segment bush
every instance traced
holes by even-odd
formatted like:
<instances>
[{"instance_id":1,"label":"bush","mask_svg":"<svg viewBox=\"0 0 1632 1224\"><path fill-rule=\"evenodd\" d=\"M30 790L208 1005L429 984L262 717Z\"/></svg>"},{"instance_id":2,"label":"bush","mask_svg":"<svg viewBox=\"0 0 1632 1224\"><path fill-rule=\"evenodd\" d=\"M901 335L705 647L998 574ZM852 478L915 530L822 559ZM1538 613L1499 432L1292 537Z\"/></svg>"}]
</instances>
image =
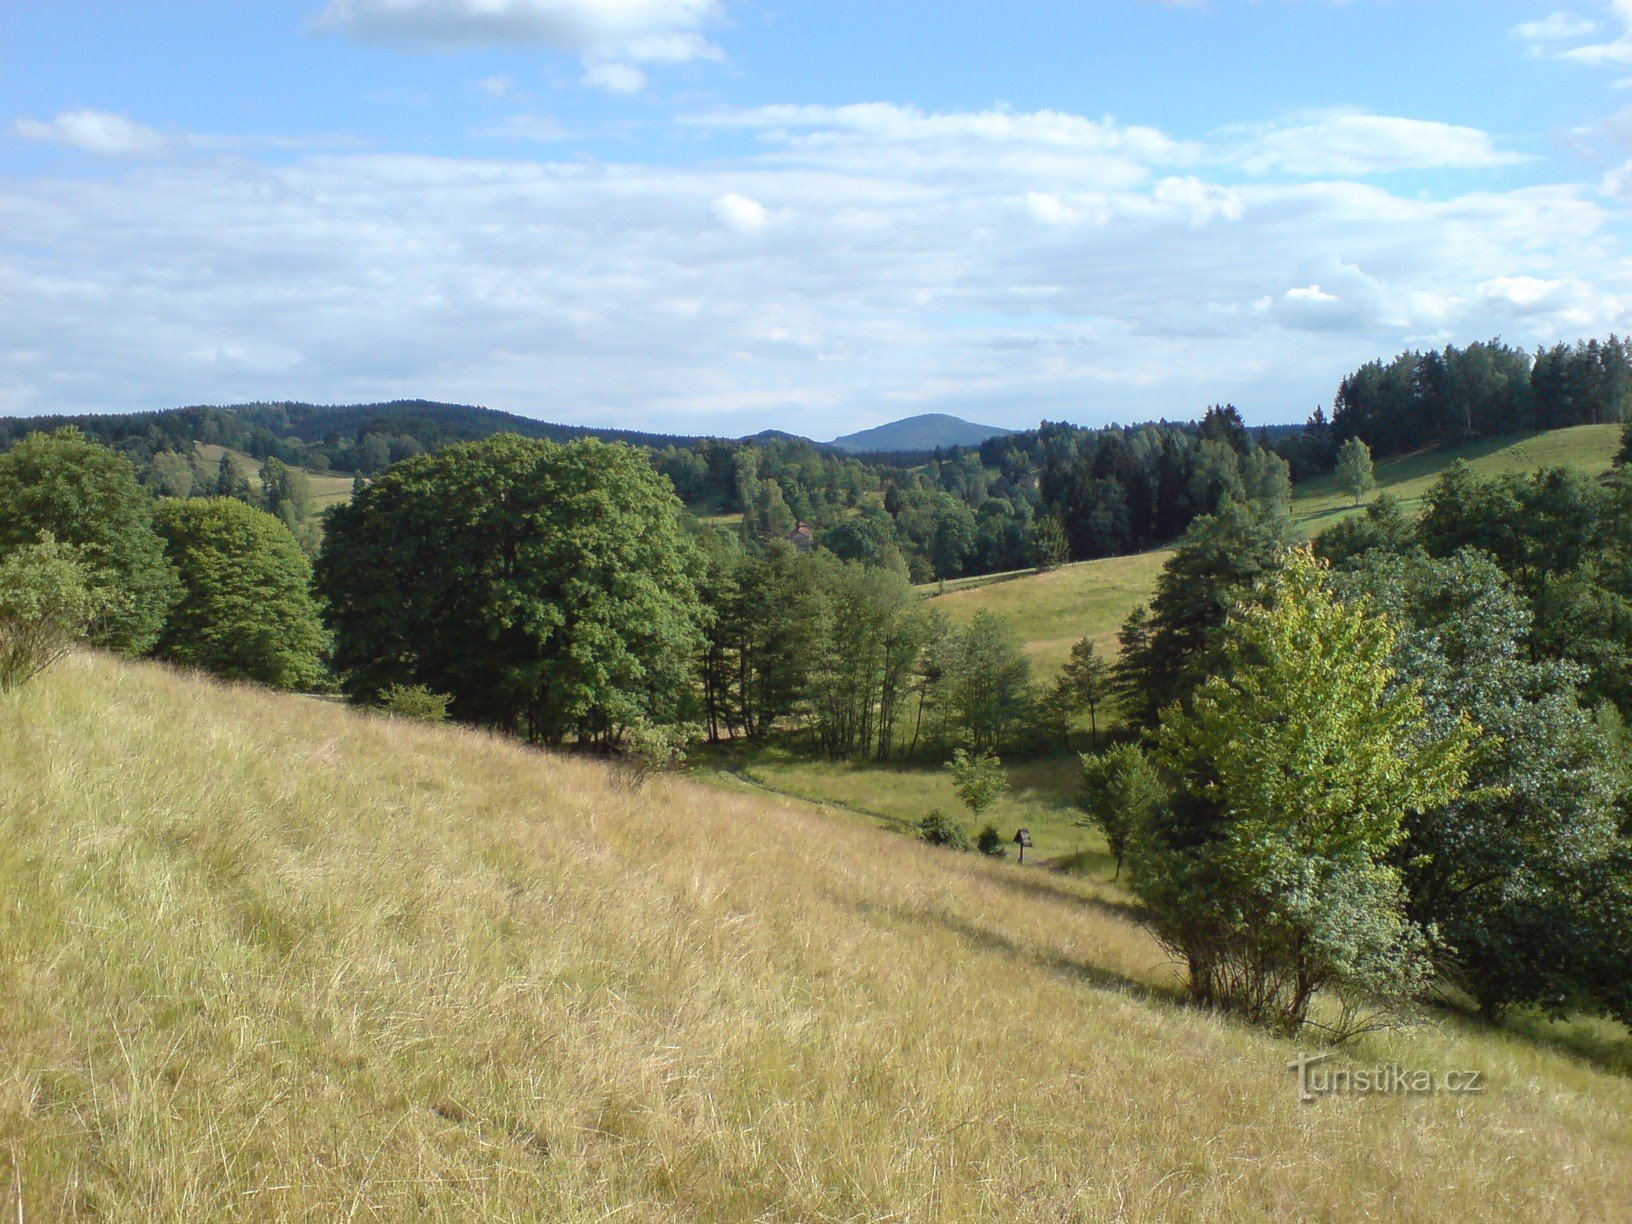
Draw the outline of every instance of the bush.
<instances>
[{"instance_id":1,"label":"bush","mask_svg":"<svg viewBox=\"0 0 1632 1224\"><path fill-rule=\"evenodd\" d=\"M959 822L947 816L939 809L935 809L917 824L918 837L926 843L961 851L972 851L974 846L965 827Z\"/></svg>"},{"instance_id":2,"label":"bush","mask_svg":"<svg viewBox=\"0 0 1632 1224\"><path fill-rule=\"evenodd\" d=\"M88 634L97 617L112 607L112 592L96 586L77 549L59 543L46 533L38 543L19 548L0 561L0 692L16 689L51 666Z\"/></svg>"},{"instance_id":3,"label":"bush","mask_svg":"<svg viewBox=\"0 0 1632 1224\"><path fill-rule=\"evenodd\" d=\"M392 716L433 723L446 722L449 718L450 695L434 692L424 685L392 685L380 694L380 708Z\"/></svg>"},{"instance_id":4,"label":"bush","mask_svg":"<svg viewBox=\"0 0 1632 1224\"><path fill-rule=\"evenodd\" d=\"M703 738L701 728L692 723L661 724L642 719L628 728L623 747L623 762L627 779L636 788L642 787L655 774L677 772L685 767L690 749Z\"/></svg>"},{"instance_id":5,"label":"bush","mask_svg":"<svg viewBox=\"0 0 1632 1224\"><path fill-rule=\"evenodd\" d=\"M985 856L996 858L1005 858L1007 853L1006 843L994 823L987 823L978 833L974 847Z\"/></svg>"}]
</instances>

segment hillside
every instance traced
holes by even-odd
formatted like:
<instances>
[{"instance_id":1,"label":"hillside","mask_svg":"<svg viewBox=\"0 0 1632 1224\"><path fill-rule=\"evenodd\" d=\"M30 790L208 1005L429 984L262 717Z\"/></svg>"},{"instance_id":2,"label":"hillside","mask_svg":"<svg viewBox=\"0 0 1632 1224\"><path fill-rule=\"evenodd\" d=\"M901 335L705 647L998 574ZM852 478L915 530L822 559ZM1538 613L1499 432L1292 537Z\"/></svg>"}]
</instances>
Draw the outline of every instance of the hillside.
<instances>
[{"instance_id":1,"label":"hillside","mask_svg":"<svg viewBox=\"0 0 1632 1224\"><path fill-rule=\"evenodd\" d=\"M668 782L631 794L598 764L556 758L469 731L425 727L85 655L0 706L3 1001L0 1005L0 1209L30 1218L749 1219L1264 1219L1623 1218L1632 1207L1632 1086L1625 1037L1585 1026L1548 1031L1569 1047L1447 1023L1350 1046L1345 1058L1484 1072L1484 1095L1296 1099L1286 1043L1173 1004L1170 971L1110 886L948 854L796 804Z\"/></svg>"},{"instance_id":2,"label":"hillside","mask_svg":"<svg viewBox=\"0 0 1632 1224\"><path fill-rule=\"evenodd\" d=\"M1007 434L1013 431L998 427L972 423L950 415L936 413L913 416L833 439L828 445L849 453L925 452L957 446L973 447L990 438Z\"/></svg>"},{"instance_id":3,"label":"hillside","mask_svg":"<svg viewBox=\"0 0 1632 1224\"><path fill-rule=\"evenodd\" d=\"M1115 633L1132 608L1152 597L1158 575L1171 550L1162 549L1135 555L1070 564L1043 574L1025 571L1012 576L993 576L950 583L935 602L957 621L965 622L983 609L1013 618L1039 670L1050 674L1064 663L1075 640L1091 636L1102 651L1115 649ZM1400 498L1408 514L1418 511L1424 495L1445 468L1460 458L1483 475L1529 472L1543 466L1572 466L1596 476L1608 471L1620 441L1621 425L1589 425L1453 447L1438 447L1376 464L1377 488ZM1302 483L1294 491L1292 512L1299 531L1309 538L1356 512L1330 476Z\"/></svg>"}]
</instances>

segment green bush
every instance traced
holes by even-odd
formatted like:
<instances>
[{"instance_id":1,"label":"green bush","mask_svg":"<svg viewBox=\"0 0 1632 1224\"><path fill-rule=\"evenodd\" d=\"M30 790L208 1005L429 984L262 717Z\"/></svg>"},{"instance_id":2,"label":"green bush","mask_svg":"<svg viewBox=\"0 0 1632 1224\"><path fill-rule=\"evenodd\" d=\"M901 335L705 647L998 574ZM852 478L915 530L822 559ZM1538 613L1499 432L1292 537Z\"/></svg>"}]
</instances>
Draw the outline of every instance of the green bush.
<instances>
[{"instance_id":1,"label":"green bush","mask_svg":"<svg viewBox=\"0 0 1632 1224\"><path fill-rule=\"evenodd\" d=\"M692 723L662 724L641 719L628 728L623 745L623 762L626 776L631 784L638 788L656 774L677 772L685 767L690 749L703 737L701 728Z\"/></svg>"},{"instance_id":2,"label":"green bush","mask_svg":"<svg viewBox=\"0 0 1632 1224\"><path fill-rule=\"evenodd\" d=\"M979 852L989 857L1005 858L1007 854L1005 841L995 825L988 822L979 832L976 838L975 847Z\"/></svg>"},{"instance_id":3,"label":"green bush","mask_svg":"<svg viewBox=\"0 0 1632 1224\"><path fill-rule=\"evenodd\" d=\"M446 722L449 718L450 695L434 692L424 685L392 685L380 694L380 708L392 716L433 723Z\"/></svg>"},{"instance_id":4,"label":"green bush","mask_svg":"<svg viewBox=\"0 0 1632 1224\"><path fill-rule=\"evenodd\" d=\"M0 561L0 692L17 688L52 665L88 634L97 617L112 607L113 592L96 586L77 549L61 544L45 533L38 543L16 549Z\"/></svg>"},{"instance_id":5,"label":"green bush","mask_svg":"<svg viewBox=\"0 0 1632 1224\"><path fill-rule=\"evenodd\" d=\"M947 816L940 809L934 809L917 824L918 837L926 843L961 851L972 851L974 847L967 830L961 823Z\"/></svg>"}]
</instances>

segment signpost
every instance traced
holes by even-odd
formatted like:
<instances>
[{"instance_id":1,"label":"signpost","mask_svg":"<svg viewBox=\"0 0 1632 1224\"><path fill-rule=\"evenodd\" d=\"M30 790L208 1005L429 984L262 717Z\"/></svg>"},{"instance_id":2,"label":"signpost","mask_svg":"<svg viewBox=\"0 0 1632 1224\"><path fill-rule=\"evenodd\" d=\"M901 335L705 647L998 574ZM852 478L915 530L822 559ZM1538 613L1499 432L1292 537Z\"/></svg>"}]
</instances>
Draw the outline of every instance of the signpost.
<instances>
[{"instance_id":1,"label":"signpost","mask_svg":"<svg viewBox=\"0 0 1632 1224\"><path fill-rule=\"evenodd\" d=\"M1018 862L1023 865L1025 852L1033 843L1029 829L1021 828L1016 833L1013 840L1019 848L1018 855Z\"/></svg>"}]
</instances>

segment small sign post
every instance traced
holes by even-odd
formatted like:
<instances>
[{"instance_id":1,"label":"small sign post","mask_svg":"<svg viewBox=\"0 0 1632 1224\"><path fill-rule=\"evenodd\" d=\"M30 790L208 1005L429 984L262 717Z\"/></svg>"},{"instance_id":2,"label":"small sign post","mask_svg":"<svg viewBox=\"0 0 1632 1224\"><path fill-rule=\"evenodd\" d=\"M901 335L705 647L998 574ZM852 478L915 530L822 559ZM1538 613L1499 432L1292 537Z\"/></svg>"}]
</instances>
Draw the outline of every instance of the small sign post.
<instances>
[{"instance_id":1,"label":"small sign post","mask_svg":"<svg viewBox=\"0 0 1632 1224\"><path fill-rule=\"evenodd\" d=\"M1018 862L1023 865L1025 852L1033 843L1029 829L1021 828L1016 833L1013 840L1019 848L1018 855Z\"/></svg>"}]
</instances>

